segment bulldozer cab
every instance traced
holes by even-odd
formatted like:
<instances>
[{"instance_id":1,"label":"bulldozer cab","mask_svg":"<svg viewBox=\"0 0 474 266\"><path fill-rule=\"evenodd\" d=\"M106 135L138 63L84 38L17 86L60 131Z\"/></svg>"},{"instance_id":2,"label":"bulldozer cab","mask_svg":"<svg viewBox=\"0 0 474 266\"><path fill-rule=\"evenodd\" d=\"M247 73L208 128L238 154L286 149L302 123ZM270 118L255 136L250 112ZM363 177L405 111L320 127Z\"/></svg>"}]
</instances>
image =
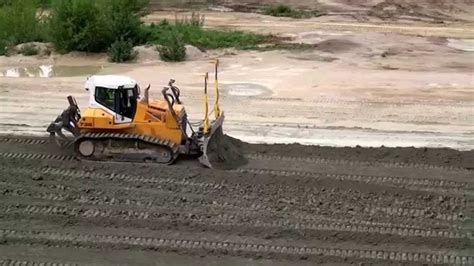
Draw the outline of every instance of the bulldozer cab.
<instances>
[{"instance_id":1,"label":"bulldozer cab","mask_svg":"<svg viewBox=\"0 0 474 266\"><path fill-rule=\"evenodd\" d=\"M115 117L115 123L121 124L126 123L131 123L135 115L137 107L137 101L139 97L139 88L137 82L127 77L119 76L91 76L86 83L86 90L88 90L90 94L89 102L89 106L93 108L98 107L106 111Z\"/></svg>"}]
</instances>

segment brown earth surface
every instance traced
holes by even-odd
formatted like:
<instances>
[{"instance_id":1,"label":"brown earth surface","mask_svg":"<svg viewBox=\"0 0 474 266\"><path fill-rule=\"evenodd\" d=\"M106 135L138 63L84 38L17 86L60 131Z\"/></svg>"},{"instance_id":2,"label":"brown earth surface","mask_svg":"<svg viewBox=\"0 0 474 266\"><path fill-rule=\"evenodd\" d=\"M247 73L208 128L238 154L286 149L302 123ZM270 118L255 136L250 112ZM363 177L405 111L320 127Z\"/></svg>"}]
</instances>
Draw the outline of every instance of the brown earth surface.
<instances>
[{"instance_id":1,"label":"brown earth surface","mask_svg":"<svg viewBox=\"0 0 474 266\"><path fill-rule=\"evenodd\" d=\"M441 1L437 0L287 0L283 1L279 0L239 0L241 1L230 0L150 0L150 6L151 10L173 10L169 8L203 9L207 9L223 11L254 12L262 12L262 8L271 5L277 5L282 4L304 10L316 10L324 16L331 17L344 17L361 21L379 20L386 21L421 22L447 23L457 21L468 21L473 22L474 9L471 0L445 0Z\"/></svg>"},{"instance_id":2,"label":"brown earth surface","mask_svg":"<svg viewBox=\"0 0 474 266\"><path fill-rule=\"evenodd\" d=\"M0 140L0 251L4 263L57 263L113 265L117 264L198 265L313 265L317 263L365 263L386 264L459 263L470 264L474 263L472 239L473 190L472 171L460 167L455 159L450 164L442 160L447 157L468 160L474 152L428 149L421 151L432 156L418 156L417 150L403 153L396 149L376 149L312 147L241 144L249 163L235 170L225 171L204 169L195 160L182 158L172 167L149 164L77 161L69 149L59 149L41 137L2 136Z\"/></svg>"}]
</instances>

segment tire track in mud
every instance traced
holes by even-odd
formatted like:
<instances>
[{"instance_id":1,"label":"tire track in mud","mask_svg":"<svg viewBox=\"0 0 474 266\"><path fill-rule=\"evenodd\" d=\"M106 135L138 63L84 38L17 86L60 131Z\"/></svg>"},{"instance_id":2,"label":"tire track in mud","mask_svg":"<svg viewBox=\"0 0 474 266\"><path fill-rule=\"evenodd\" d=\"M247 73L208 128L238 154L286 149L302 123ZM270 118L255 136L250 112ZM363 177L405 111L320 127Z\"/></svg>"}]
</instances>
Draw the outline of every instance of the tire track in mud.
<instances>
[{"instance_id":1,"label":"tire track in mud","mask_svg":"<svg viewBox=\"0 0 474 266\"><path fill-rule=\"evenodd\" d=\"M254 209L272 210L278 208L281 201L275 203L279 198L272 198L268 199L260 197L260 195L276 194L291 195L291 199L298 202L300 206L294 209L302 211L322 211L334 208L334 213L342 212L337 202L331 201L321 208L315 203L327 200L327 195L323 194L317 189L300 189L293 187L278 185L255 185L250 188L244 185L220 182L196 182L188 180L177 180L173 178L165 178L119 174L112 172L107 174L84 172L86 171L55 168L43 168L45 169L19 170L7 170L8 172L28 176L34 174L51 175L55 177L55 183L59 180L71 187L76 179L85 180L92 179L100 181L104 180L111 182L118 181L120 185L117 190L126 190L121 193L129 193L133 186L137 184L170 185L174 185L179 187L172 190L165 190L161 187L154 188L155 193L168 193L195 194L201 196L214 198L223 194L237 202L248 202L252 200L260 203L251 203ZM451 198L442 209L431 209L431 202L422 204L412 199L405 201L397 202L391 199L383 201L385 196L381 198L373 197L362 207L348 203L342 210L357 210L366 215L374 215L379 214L410 218L429 218L442 221L461 221L465 219L463 212L467 204L463 199ZM94 186L94 192L100 194L106 194L112 187L105 188L99 184ZM242 193L246 194L249 200L244 201L240 199ZM105 189L102 193L95 191L101 187ZM75 185L80 188L83 184ZM78 189L71 188L71 192ZM241 207L248 207L250 203ZM24 180L30 181L31 177ZM375 204L370 201L380 202Z\"/></svg>"},{"instance_id":2,"label":"tire track in mud","mask_svg":"<svg viewBox=\"0 0 474 266\"><path fill-rule=\"evenodd\" d=\"M0 142L5 143L11 143L29 145L43 145L48 143L49 141L48 139L38 138L19 138L15 137L11 136L13 137L0 137Z\"/></svg>"},{"instance_id":3,"label":"tire track in mud","mask_svg":"<svg viewBox=\"0 0 474 266\"><path fill-rule=\"evenodd\" d=\"M458 172L469 173L470 171L464 168L452 166L440 166L425 164L413 163L385 162L363 161L343 160L345 159L334 160L321 158L309 157L287 156L283 155L271 154L260 154L255 153L251 154L246 154L246 158L254 160L275 161L302 162L313 163L338 164L342 164L352 166L356 165L365 166L378 166L388 168L413 168L425 170L430 169L450 171L454 172Z\"/></svg>"},{"instance_id":4,"label":"tire track in mud","mask_svg":"<svg viewBox=\"0 0 474 266\"><path fill-rule=\"evenodd\" d=\"M40 160L48 160L67 161L72 161L77 160L76 156L65 155L53 154L28 153L11 153L8 152L4 153L0 153L0 157L2 157L8 159L19 159Z\"/></svg>"},{"instance_id":5,"label":"tire track in mud","mask_svg":"<svg viewBox=\"0 0 474 266\"><path fill-rule=\"evenodd\" d=\"M313 171L300 171L269 169L265 167L259 168L254 168L244 167L230 172L245 174L272 175L287 177L307 177L316 180L329 179L343 181L351 181L409 190L460 196L474 196L473 187L470 182L456 181L446 178L439 179L429 178L417 178L393 176L388 175L380 176L354 174L350 175L346 174L332 173ZM250 158L257 158L269 161L276 159L295 162L296 161L312 163L341 164L348 162L352 165L374 165L370 162L353 162L345 160L333 160L305 157L277 156L268 155L245 155ZM7 159L42 160L74 161L77 160L75 156L51 154L15 153L0 153L0 157ZM450 172L469 173L469 171L461 168L414 164L384 163L375 163L386 167L391 166L397 168L408 168L412 167L426 169L442 169ZM48 143L43 139L29 139L1 138L0 142L5 142L37 145ZM115 162L99 162L102 164L112 164Z\"/></svg>"},{"instance_id":6,"label":"tire track in mud","mask_svg":"<svg viewBox=\"0 0 474 266\"><path fill-rule=\"evenodd\" d=\"M167 179L118 175L113 174L107 175L60 169L47 169L42 172L54 175L55 179L50 181L51 185L42 184L42 188L31 188L25 189L22 184L17 182L12 184L2 182L4 188L8 189L10 195L29 196L40 199L63 202L70 201L80 204L118 206L134 206L139 208L166 205L182 209L185 213L198 208L206 212L217 208L232 215L240 214L250 216L258 216L258 214L276 214L286 219L292 219L296 222L306 221L312 223L328 220L325 216L323 220L315 214L329 211L338 208L337 204L329 204L323 208L309 206L301 210L297 208L291 211L285 211L279 210L280 206L275 206L260 199L251 197L251 201L243 201L239 199L239 188L236 195L227 195L230 199L216 197L216 193L225 188L225 194L235 193L236 189L231 189L232 185L213 183L200 183ZM449 215L440 211L435 218L432 213L425 213L423 209L388 207L376 206L366 206L360 211L364 215L359 215L358 221L350 220L352 224L364 224L361 219L369 217L384 215L390 221L394 221L393 215L403 220L397 226L401 228L408 218L412 223L419 224L418 228L429 226L440 226L444 227L452 222L460 219L457 214ZM157 189L153 189L153 197L147 195L146 191L141 191L139 196L128 187L132 184L137 184L141 182L167 184L192 187L191 189L187 188L182 191ZM86 180L93 179L104 180L112 182L115 180L122 181L126 180L126 184L120 183L118 187L109 186L106 190L98 188L96 184L92 184L93 188L84 195L83 182L74 188L72 183L75 179ZM184 201L180 201L191 193L199 197L212 197L213 201L189 198ZM338 211L333 211L332 215L339 214L342 218L347 217L346 209L350 206ZM333 222L350 222L346 219L329 219ZM19 170L9 172L16 172L31 175L31 171ZM261 194L259 190L247 191L248 194ZM303 225L299 227L315 228L315 225ZM377 224L377 226L384 226L387 224ZM67 185L61 185L63 181ZM48 188L44 192L44 186ZM52 194L50 190L56 190ZM33 169L35 173L40 172ZM308 215L305 210L310 211ZM31 179L27 177L27 182ZM58 179L62 181L57 183Z\"/></svg>"},{"instance_id":7,"label":"tire track in mud","mask_svg":"<svg viewBox=\"0 0 474 266\"><path fill-rule=\"evenodd\" d=\"M337 248L325 246L272 245L268 244L250 242L218 241L148 237L144 237L132 235L64 233L45 231L25 231L6 229L0 229L0 234L9 242L50 244L56 244L59 246L84 247L114 247L118 245L128 248L163 250L177 249L191 251L204 251L210 253L216 252L220 254L241 256L245 253L254 256L260 254L269 254L279 256L290 256L333 257L345 259L354 259L371 260L381 262L385 261L390 262L436 263L449 263L453 264L466 265L474 263L474 258L471 256L461 256L454 253L422 252L405 251L381 249L371 250L348 248Z\"/></svg>"},{"instance_id":8,"label":"tire track in mud","mask_svg":"<svg viewBox=\"0 0 474 266\"><path fill-rule=\"evenodd\" d=\"M68 194L40 192L33 192L27 193L23 190L17 190L9 188L9 194L19 197L11 208L18 209L20 204L24 199L29 207L27 211L32 213L37 212L43 212L50 214L59 210L59 214L64 214L64 207L70 207L75 204L81 207L75 208L81 212L88 208L98 208L89 212L93 217L97 216L104 217L115 211L122 217L140 219L138 218L148 219L154 213L163 214L168 213L175 218L181 213L187 218L193 213L198 217L206 217L210 220L209 215L218 216L211 219L222 219L235 221L233 225L237 222L241 223L245 221L264 219L260 222L255 222L246 226L261 227L267 226L272 228L285 226L295 230L303 229L322 231L332 231L389 234L407 237L419 236L424 237L467 238L473 238L470 232L464 233L462 227L449 223L442 223L431 221L414 221L407 223L406 221L398 222L392 218L387 222L380 222L368 221L353 217L347 218L332 218L322 215L308 214L295 211L275 211L255 205L247 207L230 202L179 201L180 198L173 199L168 197L166 201L162 204L146 200L135 199L131 200L118 198L93 196L89 197L74 197ZM53 205L32 205L28 202L37 202L41 199L55 204ZM57 204L66 204L63 206Z\"/></svg>"},{"instance_id":9,"label":"tire track in mud","mask_svg":"<svg viewBox=\"0 0 474 266\"><path fill-rule=\"evenodd\" d=\"M285 236L291 244L283 246L268 245L254 240L245 242L249 247L258 246L253 252L248 250L200 247L193 249L174 245L156 246L139 245L131 236L123 236L123 240L114 243L87 239L83 241L69 240L70 233L53 233L66 237L53 240L43 236L38 238L37 231L31 231L32 235L25 236L0 234L7 240L6 245L33 243L78 247L117 247L163 250L204 250L208 253L218 253L237 256L247 255L260 257L263 253L273 256L299 256L336 258L380 262L450 262L469 263L471 257L461 256L455 251L458 241L472 241L472 235L456 224L461 220L446 216L434 219L413 208L399 208L384 205L368 206L358 218L348 214L336 204L329 204L323 211L333 211L330 216L315 215L296 210L274 209L275 207L266 205L266 200L272 202L274 198L266 199L271 194L278 194L286 186L275 184L248 186L223 182L215 182L121 174L105 169L80 170L55 167L28 167L21 169L10 168L0 169L0 173L16 174L0 186L12 190L0 198L6 197L13 203L5 202L0 203L6 209L4 219L19 217L49 221L65 221L76 220L78 224L84 226L90 224L101 226L105 224L116 223L133 228L141 228L149 223L166 225L171 222L176 222L190 230L195 227L204 228L222 234L244 232L261 236L274 230L289 232L307 232L307 237L326 235L335 241L357 239L358 243L373 243L374 239L396 243L411 243L448 247L453 253L420 252L416 249L407 251L370 248L361 253L360 249L346 248L335 248L331 245L315 248L319 253L303 252L299 254L277 251L298 247L291 242L292 236ZM154 197L142 187L152 184L149 190L159 194L166 191L157 191L154 186L172 185L181 188L180 192L172 191L176 197L162 196ZM21 184L31 182L32 173L44 173L45 177L41 182L32 182L36 186L27 187ZM188 199L182 203L179 198L185 194L194 194L212 199L210 200ZM249 198L239 201L228 201L229 198L242 196L242 190ZM87 179L87 188L94 188L85 196L81 189ZM30 159L17 160L3 159L9 162L27 161L32 164L38 160ZM222 245L229 242L211 241L210 247ZM266 189L268 194L264 194L254 200L253 195L259 195L262 189ZM299 190L288 190L285 195L299 194ZM447 183L447 186L455 187L457 183ZM453 206L459 206L460 202L452 201ZM307 190L308 195L315 194L315 191ZM174 239L178 241L192 241L188 239ZM25 145L42 145L34 142ZM157 197L159 202L149 200ZM338 236L330 236L335 231ZM47 185L56 183L57 187ZM436 187L442 183L433 183ZM137 189L132 185L141 185ZM349 201L343 200L345 206ZM303 240L300 236L296 242ZM278 217L271 216L276 212ZM289 207L293 204L284 203ZM416 215L417 219L409 218ZM201 239L195 241L201 243Z\"/></svg>"},{"instance_id":10,"label":"tire track in mud","mask_svg":"<svg viewBox=\"0 0 474 266\"><path fill-rule=\"evenodd\" d=\"M248 173L262 175L274 175L288 177L310 177L314 179L319 180L326 178L343 181L353 181L371 184L375 184L410 190L430 192L452 195L464 195L467 193L465 188L470 184L464 182L460 182L448 180L436 180L424 178L411 178L391 176L352 175L314 172L302 171L280 170L252 168L243 168L231 171L244 174Z\"/></svg>"},{"instance_id":11,"label":"tire track in mud","mask_svg":"<svg viewBox=\"0 0 474 266\"><path fill-rule=\"evenodd\" d=\"M335 174L311 171L298 171L275 169L270 169L265 167L259 168L245 167L230 171L233 172L259 174L269 174L283 176L294 176L317 177L324 176L337 179L359 181L367 183L391 183L391 185L397 185L402 188L406 188L401 185L414 185L413 189L419 186L428 190L432 189L447 190L450 192L458 193L462 192L462 188L469 188L470 183L467 182L457 181L447 178L437 179L401 177L395 176L376 176ZM337 160L312 157L301 157L266 154L246 153L245 156L249 159L256 161L270 161L299 162L313 164L315 163L324 164L354 166L373 166L398 169L405 168L411 168L425 170L442 170L447 172L462 173L471 173L468 169L451 166L441 166L413 163L354 161L341 159ZM77 160L75 156L70 155L66 155L35 153L22 153L0 152L0 157L7 159L46 160L72 161ZM29 145L47 145L49 141L43 138L28 138L0 137L0 143L11 143ZM98 162L104 164L112 164L116 162Z\"/></svg>"},{"instance_id":12,"label":"tire track in mud","mask_svg":"<svg viewBox=\"0 0 474 266\"><path fill-rule=\"evenodd\" d=\"M440 166L427 164L413 163L389 162L359 161L340 159L336 160L306 156L305 157L280 155L274 154L246 153L245 156L249 159L255 160L272 161L302 162L311 163L334 164L342 164L350 166L377 166L389 168L413 168L425 170L429 169L449 171L450 172L455 172L470 173L471 171L464 168L453 166ZM0 143L14 143L28 145L44 145L48 143L48 139L43 137L25 137L1 136L0 134ZM25 153L4 152L0 153L0 157L9 158L32 159L50 159L41 157L37 158L38 154L34 153ZM70 160L70 157L69 157L59 160Z\"/></svg>"},{"instance_id":13,"label":"tire track in mud","mask_svg":"<svg viewBox=\"0 0 474 266\"><path fill-rule=\"evenodd\" d=\"M260 230L271 230L275 229L300 231L301 230L318 232L358 233L363 235L378 234L389 236L407 237L414 238L422 237L421 242L426 245L431 241L440 241L448 239L473 240L472 233L457 230L428 229L420 227L408 227L402 224L387 224L379 225L373 222L346 220L335 221L322 219L305 221L298 215L291 217L263 219L254 213L248 211L244 213L236 212L222 212L212 213L199 211L194 208L187 208L178 210L171 208L160 208L153 210L130 208L124 208L119 205L114 205L121 208L110 208L110 205L104 206L100 205L88 206L81 205L77 206L52 204L33 204L23 203L20 199L17 203L4 206L4 216L12 215L17 218L20 214L30 219L35 216L52 217L66 217L71 224L71 218L83 218L90 219L93 224L93 219L104 218L113 223L119 220L128 223L127 225L137 228L137 222L145 222L158 228L171 222L187 225L197 225L211 229L216 230L215 225L234 229L238 227L249 228L264 233ZM339 238L344 237L339 234ZM99 224L103 223L102 219Z\"/></svg>"},{"instance_id":14,"label":"tire track in mud","mask_svg":"<svg viewBox=\"0 0 474 266\"><path fill-rule=\"evenodd\" d=\"M40 262L36 261L20 260L4 259L0 260L0 266L78 266L78 264L74 263L51 262L46 262L44 261Z\"/></svg>"},{"instance_id":15,"label":"tire track in mud","mask_svg":"<svg viewBox=\"0 0 474 266\"><path fill-rule=\"evenodd\" d=\"M434 210L426 204L421 205L415 201L411 200L406 202L407 206L403 204L398 204L398 206L391 206L392 201L388 200L391 204L383 203L383 200L387 201L384 196L380 200L374 199L377 204L369 203L367 208L362 209L356 205L347 207L348 210L358 210L368 215L373 214L393 215L399 217L428 217L445 221L450 221L465 220L464 213L442 210ZM75 157L64 155L44 155L6 154L6 158L13 158L36 159L34 158L46 159L73 160ZM176 180L169 179L165 181L162 179L151 179L148 177L137 177L129 176L128 179L141 183L174 182L175 185L191 185L190 181L184 182L176 182ZM298 202L306 202L310 200L317 203L318 198L310 198L305 195L312 194L320 194L319 190L309 191L298 191L289 191L300 196ZM211 183L203 186L216 186L220 189L224 188L239 192L240 191L253 192L242 186L236 185ZM341 175L325 174L333 179L339 180L354 179L359 182L360 176L346 175ZM466 201L454 201L450 200L446 205L451 209L459 207L465 208ZM440 186L444 186L444 190L453 189L447 186L452 186L454 182L434 181L436 188ZM308 203L303 205L303 210L307 210L307 207L319 207ZM198 191L194 191L203 195L209 195L214 192ZM73 173L69 172L69 175L78 176L85 174L78 172ZM255 189L256 194L260 194L262 189L257 186ZM279 192L281 191L282 187L273 187ZM297 176L308 176L303 173L297 173ZM376 181L382 180L387 177L379 177ZM457 190L458 194L462 196L462 190ZM289 173L283 172L284 176ZM461 182L460 186L465 185ZM315 160L309 160L310 163ZM294 159L292 156L288 158ZM340 209L335 206L336 209Z\"/></svg>"},{"instance_id":16,"label":"tire track in mud","mask_svg":"<svg viewBox=\"0 0 474 266\"><path fill-rule=\"evenodd\" d=\"M139 183L170 184L184 186L195 186L205 188L211 188L215 190L225 189L231 191L240 191L245 190L248 192L253 192L260 193L260 190L266 189L280 191L289 188L289 185L260 185L256 184L249 188L247 185L243 185L236 183L222 182L195 182L191 180L184 181L173 178L165 178L161 177L119 174L114 172L106 174L94 173L83 171L49 167L50 168L37 169L45 174L51 174L60 176L64 179L65 177L85 179L84 178L110 179L115 179L133 184ZM320 173L321 176L337 180L362 181L368 183L385 183L402 184L398 187L405 189L409 186L424 186L433 190L439 188L444 191L449 190L459 192L461 196L464 188L468 187L468 183L462 182L423 179L417 179L383 176L368 176ZM287 176L291 176L304 177L309 176L313 177L315 173L309 172L299 172L270 170L254 169L239 169L237 170L230 170L229 172L245 173L272 174ZM305 188L303 191L297 191L298 195L311 194L318 194L318 189ZM464 206L466 202L456 201L451 203Z\"/></svg>"}]
</instances>

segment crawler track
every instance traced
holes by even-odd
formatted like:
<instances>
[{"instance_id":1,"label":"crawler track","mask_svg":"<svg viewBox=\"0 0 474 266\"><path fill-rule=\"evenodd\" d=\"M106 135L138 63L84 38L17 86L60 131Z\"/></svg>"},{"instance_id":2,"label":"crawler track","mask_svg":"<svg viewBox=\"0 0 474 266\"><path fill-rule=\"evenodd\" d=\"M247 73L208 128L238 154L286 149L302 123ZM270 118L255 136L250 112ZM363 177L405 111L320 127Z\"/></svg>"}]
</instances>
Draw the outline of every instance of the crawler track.
<instances>
[{"instance_id":1,"label":"crawler track","mask_svg":"<svg viewBox=\"0 0 474 266\"><path fill-rule=\"evenodd\" d=\"M113 160L132 162L142 162L146 159L157 163L170 164L178 157L178 145L169 141L151 137L136 134L116 133L87 133L80 136L75 142L77 154L81 154L80 156L85 159L98 160L110 160L109 157L113 157ZM87 142L97 147L98 146L103 147L100 149L94 149L90 155L84 156L81 153L79 148L82 142ZM136 147L141 147L137 151ZM133 146L133 149L128 148ZM133 154L130 153L132 149Z\"/></svg>"},{"instance_id":2,"label":"crawler track","mask_svg":"<svg viewBox=\"0 0 474 266\"><path fill-rule=\"evenodd\" d=\"M72 243L78 246L82 245L91 246L103 246L120 244L124 246L135 248L153 248L159 250L175 249L199 250L214 251L225 254L239 254L243 253L256 254L262 253L278 255L317 256L321 256L345 258L352 258L385 261L403 262L434 263L471 264L474 262L474 258L469 256L460 256L453 254L421 253L415 252L403 252L377 249L379 250L350 249L346 248L287 246L260 244L245 242L214 241L181 239L171 239L117 235L80 234L62 233L42 231L21 231L4 229L0 231L7 240L18 241L35 242L39 243L46 242L52 242L61 245L66 245Z\"/></svg>"},{"instance_id":3,"label":"crawler track","mask_svg":"<svg viewBox=\"0 0 474 266\"><path fill-rule=\"evenodd\" d=\"M115 255L139 258L143 252L157 253L163 256L174 253L213 261L216 254L221 258L266 258L269 265L277 263L310 265L323 262L344 263L366 262L379 264L422 263L473 265L472 247L473 182L472 171L454 165L443 165L409 162L350 160L343 158L307 156L296 156L286 153L265 153L251 147L245 147L250 164L236 170L220 171L204 169L192 160L183 160L172 166L108 162L79 161L70 151L53 149L45 138L35 138L3 136L0 140L0 252L9 255L0 261L0 265L79 265L93 261L100 264L111 263L92 254L113 251ZM54 257L48 249L74 254L80 251L85 258ZM24 258L21 251L35 248L41 250L36 257Z\"/></svg>"},{"instance_id":4,"label":"crawler track","mask_svg":"<svg viewBox=\"0 0 474 266\"><path fill-rule=\"evenodd\" d=\"M40 261L42 262L35 261L19 260L13 260L8 259L4 260L0 260L0 266L16 266L20 265L29 266L75 266L79 264L71 263L49 262Z\"/></svg>"}]
</instances>

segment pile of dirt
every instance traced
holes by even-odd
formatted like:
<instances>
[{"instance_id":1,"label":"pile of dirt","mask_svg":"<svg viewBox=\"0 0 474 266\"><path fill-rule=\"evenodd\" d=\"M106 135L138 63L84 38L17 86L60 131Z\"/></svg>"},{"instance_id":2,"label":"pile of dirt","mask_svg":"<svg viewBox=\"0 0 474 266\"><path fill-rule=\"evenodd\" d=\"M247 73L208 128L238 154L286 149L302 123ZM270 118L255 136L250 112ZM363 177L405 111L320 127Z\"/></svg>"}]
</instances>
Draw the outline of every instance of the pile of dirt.
<instances>
[{"instance_id":1,"label":"pile of dirt","mask_svg":"<svg viewBox=\"0 0 474 266\"><path fill-rule=\"evenodd\" d=\"M432 3L427 3L426 6L421 6L420 3L414 3L395 0L387 0L375 5L368 11L368 15L378 17L385 20L396 20L404 18L405 19L416 19L414 20L423 19L428 19L438 21L449 20L452 18L446 15L439 11L434 8L429 7L434 7Z\"/></svg>"},{"instance_id":2,"label":"pile of dirt","mask_svg":"<svg viewBox=\"0 0 474 266\"><path fill-rule=\"evenodd\" d=\"M308 146L297 144L275 144L271 145L263 144L249 144L245 143L242 148L248 153L260 153L283 154L287 156L294 156L303 157L307 156L335 160L342 160L366 161L396 163L409 163L459 167L469 169L474 169L474 150L466 151L462 151L446 148L424 148L402 147L343 147Z\"/></svg>"},{"instance_id":3,"label":"pile of dirt","mask_svg":"<svg viewBox=\"0 0 474 266\"><path fill-rule=\"evenodd\" d=\"M8 52L10 56L19 54L30 55L34 55L42 57L46 57L51 55L54 51L55 49L53 44L51 43L34 42L30 42L26 43L18 44L8 51ZM26 53L30 52L32 54L24 54L26 51Z\"/></svg>"},{"instance_id":4,"label":"pile of dirt","mask_svg":"<svg viewBox=\"0 0 474 266\"><path fill-rule=\"evenodd\" d=\"M137 55L135 59L137 63L144 63L160 61L160 55L158 51L155 46L151 45L144 45L142 46L137 46L133 48L134 51Z\"/></svg>"},{"instance_id":5,"label":"pile of dirt","mask_svg":"<svg viewBox=\"0 0 474 266\"><path fill-rule=\"evenodd\" d=\"M198 60L202 59L206 57L206 53L202 51L198 48L194 46L190 45L185 45L186 53L186 60L189 61Z\"/></svg>"},{"instance_id":6,"label":"pile of dirt","mask_svg":"<svg viewBox=\"0 0 474 266\"><path fill-rule=\"evenodd\" d=\"M341 39L330 39L318 43L314 45L315 48L321 51L328 53L339 53L349 51L360 46L360 44L353 42L349 40Z\"/></svg>"},{"instance_id":7,"label":"pile of dirt","mask_svg":"<svg viewBox=\"0 0 474 266\"><path fill-rule=\"evenodd\" d=\"M212 165L214 169L228 170L237 168L248 163L248 162L244 155L243 150L243 143L239 140L233 138L227 135L223 135L222 128L221 126L214 134L211 141L209 143L207 152L208 158Z\"/></svg>"}]
</instances>

